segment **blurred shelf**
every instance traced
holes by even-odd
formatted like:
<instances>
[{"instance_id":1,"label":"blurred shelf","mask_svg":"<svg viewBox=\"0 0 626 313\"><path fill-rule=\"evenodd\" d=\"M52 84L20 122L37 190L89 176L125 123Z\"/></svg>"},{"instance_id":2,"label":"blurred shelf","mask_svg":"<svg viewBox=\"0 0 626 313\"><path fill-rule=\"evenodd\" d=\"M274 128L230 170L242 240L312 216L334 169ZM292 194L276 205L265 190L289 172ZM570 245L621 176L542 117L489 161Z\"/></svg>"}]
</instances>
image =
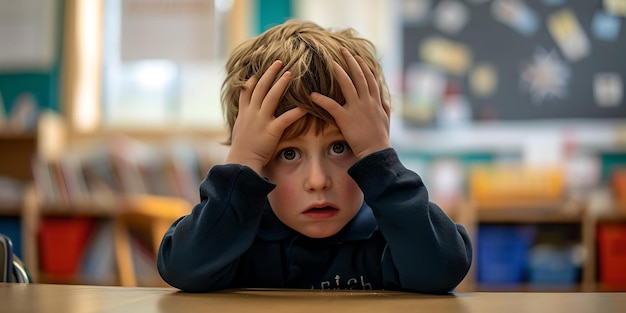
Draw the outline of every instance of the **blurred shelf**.
<instances>
[{"instance_id":1,"label":"blurred shelf","mask_svg":"<svg viewBox=\"0 0 626 313\"><path fill-rule=\"evenodd\" d=\"M17 205L15 206L11 205L11 206L4 207L0 207L0 217L20 217L21 215L21 205Z\"/></svg>"},{"instance_id":2,"label":"blurred shelf","mask_svg":"<svg viewBox=\"0 0 626 313\"><path fill-rule=\"evenodd\" d=\"M559 210L547 209L479 209L476 211L478 223L483 223L580 223L583 219L583 214L580 212L564 212Z\"/></svg>"},{"instance_id":3,"label":"blurred shelf","mask_svg":"<svg viewBox=\"0 0 626 313\"><path fill-rule=\"evenodd\" d=\"M620 210L617 211L612 213L607 214L603 214L596 216L596 220L599 222L626 222L626 211Z\"/></svg>"},{"instance_id":4,"label":"blurred shelf","mask_svg":"<svg viewBox=\"0 0 626 313\"><path fill-rule=\"evenodd\" d=\"M91 205L87 204L58 204L54 205L48 204L41 206L39 213L41 216L50 217L84 217L105 218L117 216L121 211L118 207L114 207L107 205L101 205L95 204Z\"/></svg>"},{"instance_id":5,"label":"blurred shelf","mask_svg":"<svg viewBox=\"0 0 626 313\"><path fill-rule=\"evenodd\" d=\"M29 133L6 133L0 132L0 156L0 176L4 176L19 180L29 181L32 180L31 160L37 154L37 135Z\"/></svg>"}]
</instances>

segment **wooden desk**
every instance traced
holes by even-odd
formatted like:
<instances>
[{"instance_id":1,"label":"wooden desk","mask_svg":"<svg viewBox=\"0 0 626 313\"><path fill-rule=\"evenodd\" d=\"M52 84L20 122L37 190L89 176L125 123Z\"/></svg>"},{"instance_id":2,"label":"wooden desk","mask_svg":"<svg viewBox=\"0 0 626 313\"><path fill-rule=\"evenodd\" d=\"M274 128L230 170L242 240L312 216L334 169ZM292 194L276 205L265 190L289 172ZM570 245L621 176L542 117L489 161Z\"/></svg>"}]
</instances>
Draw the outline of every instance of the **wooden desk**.
<instances>
[{"instance_id":1,"label":"wooden desk","mask_svg":"<svg viewBox=\"0 0 626 313\"><path fill-rule=\"evenodd\" d=\"M623 312L626 307L626 293L481 293L460 293L456 295L440 296L396 292L374 291L362 291L356 292L342 291L296 290L260 290L252 289L232 290L206 294L189 294L166 288L144 288L33 284L14 284L0 283L0 312L22 313L57 312L69 313L92 312L130 312L134 313L153 312L163 313L172 312L234 312L238 313L253 312L270 312L274 313L289 312L340 313L353 312L365 313L370 312L426 312L527 313L549 312L554 313L590 313Z\"/></svg>"}]
</instances>

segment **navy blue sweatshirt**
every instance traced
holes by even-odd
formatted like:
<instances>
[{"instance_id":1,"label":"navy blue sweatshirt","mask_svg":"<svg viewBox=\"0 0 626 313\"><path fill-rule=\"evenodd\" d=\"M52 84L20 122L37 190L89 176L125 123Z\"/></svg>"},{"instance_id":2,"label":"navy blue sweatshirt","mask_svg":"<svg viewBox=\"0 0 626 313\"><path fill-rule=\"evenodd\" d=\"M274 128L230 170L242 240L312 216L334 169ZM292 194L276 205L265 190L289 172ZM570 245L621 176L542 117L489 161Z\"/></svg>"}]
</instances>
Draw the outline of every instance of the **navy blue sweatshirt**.
<instances>
[{"instance_id":1,"label":"navy blue sweatshirt","mask_svg":"<svg viewBox=\"0 0 626 313\"><path fill-rule=\"evenodd\" d=\"M402 290L423 293L449 293L459 284L468 272L472 258L472 248L469 236L463 226L456 224L435 204L429 201L427 190L419 176L402 165L394 149L390 148L368 155L356 163L347 171L364 193L364 203L355 217L337 234L325 239L312 239L293 231L277 219L270 207L267 197L275 185L246 166L231 164L213 166L200 186L201 202L194 207L191 213L177 220L164 235L158 254L157 264L160 275L169 285L188 292L207 292L229 288L285 288Z\"/></svg>"}]
</instances>

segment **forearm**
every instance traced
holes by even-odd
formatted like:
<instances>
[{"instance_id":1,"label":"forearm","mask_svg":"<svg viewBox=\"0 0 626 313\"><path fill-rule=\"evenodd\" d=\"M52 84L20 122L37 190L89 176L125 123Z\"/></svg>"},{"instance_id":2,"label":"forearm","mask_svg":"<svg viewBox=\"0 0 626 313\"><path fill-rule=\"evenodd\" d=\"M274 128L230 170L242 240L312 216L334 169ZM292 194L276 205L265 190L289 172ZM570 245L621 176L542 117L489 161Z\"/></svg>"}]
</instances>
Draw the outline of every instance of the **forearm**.
<instances>
[{"instance_id":1,"label":"forearm","mask_svg":"<svg viewBox=\"0 0 626 313\"><path fill-rule=\"evenodd\" d=\"M388 242L388 247L382 263L391 262L397 275L393 280L397 280L400 288L419 292L438 293L450 292L463 278L469 269L472 257L472 249L470 239L463 227L454 223L438 206L429 201L427 191L420 177L402 165L393 149L388 149L371 154L352 167L349 172L364 192L367 204L372 208L382 233Z\"/></svg>"},{"instance_id":2,"label":"forearm","mask_svg":"<svg viewBox=\"0 0 626 313\"><path fill-rule=\"evenodd\" d=\"M222 289L227 287L235 274L238 259L249 247L254 239L266 200L267 195L274 186L259 176L250 168L238 165L219 165L212 168L200 186L201 202L195 206L191 213L176 221L167 232L162 240L157 259L158 270L165 281L171 285L182 290L199 292Z\"/></svg>"}]
</instances>

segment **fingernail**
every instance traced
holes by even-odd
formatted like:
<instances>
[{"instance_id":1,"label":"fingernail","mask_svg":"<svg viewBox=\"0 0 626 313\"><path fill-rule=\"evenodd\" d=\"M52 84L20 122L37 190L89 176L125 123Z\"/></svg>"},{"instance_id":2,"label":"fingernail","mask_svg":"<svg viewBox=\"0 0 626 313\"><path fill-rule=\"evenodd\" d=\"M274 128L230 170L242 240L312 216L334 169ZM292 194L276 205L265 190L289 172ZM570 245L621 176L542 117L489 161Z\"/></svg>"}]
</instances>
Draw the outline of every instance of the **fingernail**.
<instances>
[{"instance_id":1,"label":"fingernail","mask_svg":"<svg viewBox=\"0 0 626 313\"><path fill-rule=\"evenodd\" d=\"M282 65L282 61L280 60L276 60L274 63L274 64L281 65Z\"/></svg>"},{"instance_id":2,"label":"fingernail","mask_svg":"<svg viewBox=\"0 0 626 313\"><path fill-rule=\"evenodd\" d=\"M283 75L288 78L290 78L292 75L293 74L289 71L285 71Z\"/></svg>"}]
</instances>

